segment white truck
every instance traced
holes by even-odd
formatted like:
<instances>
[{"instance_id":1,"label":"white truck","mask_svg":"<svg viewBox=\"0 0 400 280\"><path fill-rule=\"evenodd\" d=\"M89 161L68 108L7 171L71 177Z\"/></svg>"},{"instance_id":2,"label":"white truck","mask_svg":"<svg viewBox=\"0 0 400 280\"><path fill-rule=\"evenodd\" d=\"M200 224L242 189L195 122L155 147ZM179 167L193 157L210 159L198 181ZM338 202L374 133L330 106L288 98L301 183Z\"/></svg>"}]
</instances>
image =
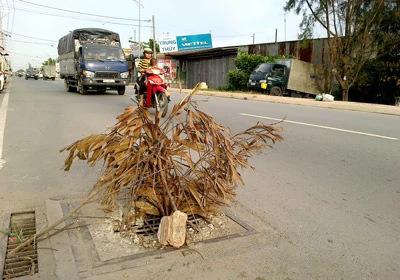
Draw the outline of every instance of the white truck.
<instances>
[{"instance_id":1,"label":"white truck","mask_svg":"<svg viewBox=\"0 0 400 280\"><path fill-rule=\"evenodd\" d=\"M56 74L56 66L54 65L45 65L44 67L43 76L43 80L45 80L50 79L55 80Z\"/></svg>"},{"instance_id":2,"label":"white truck","mask_svg":"<svg viewBox=\"0 0 400 280\"><path fill-rule=\"evenodd\" d=\"M320 67L306 62L295 59L277 59L275 63L262 63L255 69L251 75L247 85L249 89L254 89L274 95L279 96L285 95L292 96L293 93L297 93L304 97L311 95L315 96L321 93L323 93L326 87L326 71Z\"/></svg>"}]
</instances>

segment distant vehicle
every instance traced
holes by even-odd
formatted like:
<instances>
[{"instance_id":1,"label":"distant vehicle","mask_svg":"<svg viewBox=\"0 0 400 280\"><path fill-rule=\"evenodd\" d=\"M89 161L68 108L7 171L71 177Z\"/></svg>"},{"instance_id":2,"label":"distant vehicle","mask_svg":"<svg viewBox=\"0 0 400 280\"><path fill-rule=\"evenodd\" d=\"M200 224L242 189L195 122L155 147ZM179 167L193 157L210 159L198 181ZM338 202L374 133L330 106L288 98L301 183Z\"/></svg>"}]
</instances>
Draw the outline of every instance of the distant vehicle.
<instances>
[{"instance_id":1,"label":"distant vehicle","mask_svg":"<svg viewBox=\"0 0 400 280\"><path fill-rule=\"evenodd\" d=\"M277 59L275 63L261 63L252 73L247 84L247 88L256 90L273 95L278 96L286 95L290 96L294 93L299 93L303 98L311 95L315 96L323 92L324 86L324 70L317 67L316 65L295 59Z\"/></svg>"},{"instance_id":2,"label":"distant vehicle","mask_svg":"<svg viewBox=\"0 0 400 280\"><path fill-rule=\"evenodd\" d=\"M41 72L38 73L38 78L43 78L43 73Z\"/></svg>"},{"instance_id":3,"label":"distant vehicle","mask_svg":"<svg viewBox=\"0 0 400 280\"><path fill-rule=\"evenodd\" d=\"M45 80L50 79L55 80L56 74L56 66L54 65L45 65L44 68L43 80Z\"/></svg>"},{"instance_id":4,"label":"distant vehicle","mask_svg":"<svg viewBox=\"0 0 400 280\"><path fill-rule=\"evenodd\" d=\"M4 83L7 83L8 79L8 75L9 75L8 71L3 71L4 79Z\"/></svg>"},{"instance_id":5,"label":"distant vehicle","mask_svg":"<svg viewBox=\"0 0 400 280\"><path fill-rule=\"evenodd\" d=\"M18 72L17 75L18 77L22 77L23 76L23 72Z\"/></svg>"},{"instance_id":6,"label":"distant vehicle","mask_svg":"<svg viewBox=\"0 0 400 280\"><path fill-rule=\"evenodd\" d=\"M35 70L31 69L27 69L25 73L25 78L26 80L30 78L32 78L36 80L38 79L38 74Z\"/></svg>"},{"instance_id":7,"label":"distant vehicle","mask_svg":"<svg viewBox=\"0 0 400 280\"><path fill-rule=\"evenodd\" d=\"M4 87L4 75L2 71L0 71L0 93L3 91Z\"/></svg>"},{"instance_id":8,"label":"distant vehicle","mask_svg":"<svg viewBox=\"0 0 400 280\"><path fill-rule=\"evenodd\" d=\"M120 45L120 39L119 34L108 30L96 28L83 28L74 30L70 32L59 40L58 49L60 68L60 78L64 80L65 89L70 92L77 90L81 94L86 94L88 90L95 90L98 92L104 92L107 90L117 90L119 95L124 95L126 87L129 83L128 78L129 74L128 65L124 52ZM112 54L118 59L107 59Z\"/></svg>"}]
</instances>

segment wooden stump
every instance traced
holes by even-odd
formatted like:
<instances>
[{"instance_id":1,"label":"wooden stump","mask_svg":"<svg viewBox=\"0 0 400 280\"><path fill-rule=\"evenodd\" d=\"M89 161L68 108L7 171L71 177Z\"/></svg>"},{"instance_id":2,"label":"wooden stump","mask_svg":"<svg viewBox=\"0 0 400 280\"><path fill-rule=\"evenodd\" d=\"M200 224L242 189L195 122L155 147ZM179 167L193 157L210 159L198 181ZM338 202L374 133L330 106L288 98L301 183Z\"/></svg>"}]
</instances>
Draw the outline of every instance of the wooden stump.
<instances>
[{"instance_id":1,"label":"wooden stump","mask_svg":"<svg viewBox=\"0 0 400 280\"><path fill-rule=\"evenodd\" d=\"M163 245L170 245L176 248L180 248L185 242L187 216L188 215L180 211L176 211L170 216L165 216L161 218L160 224L157 235L159 243Z\"/></svg>"}]
</instances>

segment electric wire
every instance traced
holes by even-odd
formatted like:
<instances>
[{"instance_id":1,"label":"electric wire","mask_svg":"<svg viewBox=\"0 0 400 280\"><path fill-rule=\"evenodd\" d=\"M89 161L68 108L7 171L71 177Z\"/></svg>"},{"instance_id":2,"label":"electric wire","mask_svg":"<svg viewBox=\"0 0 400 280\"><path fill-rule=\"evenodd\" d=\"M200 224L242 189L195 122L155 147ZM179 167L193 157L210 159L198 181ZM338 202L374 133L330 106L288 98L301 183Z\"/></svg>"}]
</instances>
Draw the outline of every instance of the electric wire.
<instances>
[{"instance_id":1,"label":"electric wire","mask_svg":"<svg viewBox=\"0 0 400 280\"><path fill-rule=\"evenodd\" d=\"M128 26L139 26L138 24L134 24L124 23L115 22L100 20L83 18L75 17L67 15L57 14L45 13L47 12L34 11L18 8L14 8L17 10L25 12L39 14L51 16L55 17L59 17L73 19L88 21L95 22L100 22L104 24L112 24ZM143 27L151 27L153 26L148 26L140 25Z\"/></svg>"},{"instance_id":2,"label":"electric wire","mask_svg":"<svg viewBox=\"0 0 400 280\"><path fill-rule=\"evenodd\" d=\"M90 16L105 18L121 20L134 21L140 21L149 22L152 20L145 20L133 19L114 17L94 14L81 12L69 10L58 8L53 7L30 2L22 0L18 0L18 1L36 6L42 7L55 10L72 13Z\"/></svg>"}]
</instances>

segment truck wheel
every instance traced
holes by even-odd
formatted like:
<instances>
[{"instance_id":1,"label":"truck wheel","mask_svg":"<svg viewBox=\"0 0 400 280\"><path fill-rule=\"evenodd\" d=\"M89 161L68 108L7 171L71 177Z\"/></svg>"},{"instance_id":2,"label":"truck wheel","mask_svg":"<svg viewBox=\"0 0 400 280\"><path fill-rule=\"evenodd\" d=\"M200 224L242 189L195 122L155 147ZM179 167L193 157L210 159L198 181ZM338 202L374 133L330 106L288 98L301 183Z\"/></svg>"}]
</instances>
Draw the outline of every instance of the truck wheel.
<instances>
[{"instance_id":1,"label":"truck wheel","mask_svg":"<svg viewBox=\"0 0 400 280\"><path fill-rule=\"evenodd\" d=\"M78 83L77 90L81 95L83 95L87 94L87 89L82 83L80 79L78 79Z\"/></svg>"},{"instance_id":2,"label":"truck wheel","mask_svg":"<svg viewBox=\"0 0 400 280\"><path fill-rule=\"evenodd\" d=\"M55 80L55 77L52 77L52 80Z\"/></svg>"},{"instance_id":3,"label":"truck wheel","mask_svg":"<svg viewBox=\"0 0 400 280\"><path fill-rule=\"evenodd\" d=\"M83 95L87 94L87 88L85 86L81 85L79 87L79 92L82 96Z\"/></svg>"},{"instance_id":4,"label":"truck wheel","mask_svg":"<svg viewBox=\"0 0 400 280\"><path fill-rule=\"evenodd\" d=\"M123 87L118 87L118 89L117 90L119 95L124 95L125 93L125 86L121 86Z\"/></svg>"},{"instance_id":5,"label":"truck wheel","mask_svg":"<svg viewBox=\"0 0 400 280\"><path fill-rule=\"evenodd\" d=\"M271 95L276 96L282 96L283 93L281 88L277 86L276 86L272 87L272 88L270 92Z\"/></svg>"}]
</instances>

